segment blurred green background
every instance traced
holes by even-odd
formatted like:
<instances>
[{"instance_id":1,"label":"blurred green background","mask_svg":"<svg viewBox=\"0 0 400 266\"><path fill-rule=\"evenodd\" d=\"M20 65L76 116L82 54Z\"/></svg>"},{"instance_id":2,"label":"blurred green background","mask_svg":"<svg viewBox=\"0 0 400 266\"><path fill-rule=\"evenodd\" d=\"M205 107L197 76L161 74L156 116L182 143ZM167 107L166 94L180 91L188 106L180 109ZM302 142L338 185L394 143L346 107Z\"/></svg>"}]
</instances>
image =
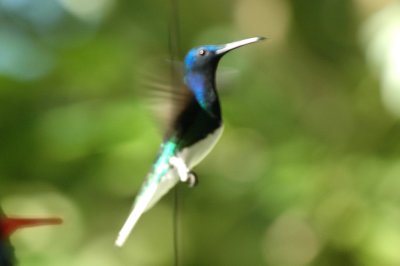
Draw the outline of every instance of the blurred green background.
<instances>
[{"instance_id":1,"label":"blurred green background","mask_svg":"<svg viewBox=\"0 0 400 266\"><path fill-rule=\"evenodd\" d=\"M200 185L192 190L180 184L179 252L181 265L213 265L330 266L335 265L400 266L400 123L400 5L398 1L364 0L254 0L179 1L181 58L193 46L228 42L258 35L269 37L268 41L238 50L224 57L219 70L235 70L220 95L226 125L223 137L209 157L195 169L200 178ZM8 215L38 216L59 215L65 219L64 226L25 230L17 233L12 239L22 266L66 266L173 265L173 193L169 194L155 207L143 216L123 249L114 248L113 242L128 213L134 197L157 152L162 137L143 97L143 75L150 61L168 59L168 24L171 18L171 1L119 0L0 0L0 186L1 204Z\"/></svg>"}]
</instances>

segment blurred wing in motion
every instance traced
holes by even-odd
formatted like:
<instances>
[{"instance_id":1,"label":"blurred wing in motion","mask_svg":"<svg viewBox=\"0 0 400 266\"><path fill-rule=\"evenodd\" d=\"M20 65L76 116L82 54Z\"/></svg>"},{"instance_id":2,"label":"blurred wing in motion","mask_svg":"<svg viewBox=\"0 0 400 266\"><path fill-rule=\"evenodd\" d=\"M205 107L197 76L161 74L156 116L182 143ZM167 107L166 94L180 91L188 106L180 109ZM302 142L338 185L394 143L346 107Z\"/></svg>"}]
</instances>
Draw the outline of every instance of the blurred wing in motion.
<instances>
[{"instance_id":1,"label":"blurred wing in motion","mask_svg":"<svg viewBox=\"0 0 400 266\"><path fill-rule=\"evenodd\" d=\"M161 125L161 130L163 134L170 131L172 126L177 117L185 107L194 97L192 92L186 88L183 82L182 64L179 62L173 62L169 61L162 63L154 63L148 66L149 71L142 71L141 76L142 76L143 96L151 112L154 116L158 125Z\"/></svg>"}]
</instances>

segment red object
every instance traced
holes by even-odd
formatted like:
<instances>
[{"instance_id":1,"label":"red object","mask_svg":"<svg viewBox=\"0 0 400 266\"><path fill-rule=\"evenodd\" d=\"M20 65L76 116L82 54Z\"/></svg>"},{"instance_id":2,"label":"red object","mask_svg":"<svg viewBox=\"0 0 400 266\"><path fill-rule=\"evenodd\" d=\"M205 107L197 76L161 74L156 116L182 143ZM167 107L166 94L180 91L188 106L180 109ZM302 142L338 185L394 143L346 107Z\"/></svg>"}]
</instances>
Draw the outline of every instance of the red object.
<instances>
[{"instance_id":1,"label":"red object","mask_svg":"<svg viewBox=\"0 0 400 266\"><path fill-rule=\"evenodd\" d=\"M2 238L7 238L18 229L26 227L32 227L46 225L57 225L62 223L62 219L58 218L11 218L5 217L1 219L0 220L0 228L1 232L0 236L4 237Z\"/></svg>"}]
</instances>

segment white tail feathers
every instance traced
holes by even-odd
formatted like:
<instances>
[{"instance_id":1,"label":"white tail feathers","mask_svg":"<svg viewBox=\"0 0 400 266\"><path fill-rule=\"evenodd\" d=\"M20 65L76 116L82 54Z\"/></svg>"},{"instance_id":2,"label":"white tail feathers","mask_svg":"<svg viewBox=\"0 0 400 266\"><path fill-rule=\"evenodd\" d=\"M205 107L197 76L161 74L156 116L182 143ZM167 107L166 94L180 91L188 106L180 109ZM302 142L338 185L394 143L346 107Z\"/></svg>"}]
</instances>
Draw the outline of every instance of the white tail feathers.
<instances>
[{"instance_id":1,"label":"white tail feathers","mask_svg":"<svg viewBox=\"0 0 400 266\"><path fill-rule=\"evenodd\" d=\"M171 171L173 169L168 164L168 168L159 171L155 173L150 173L147 177L144 185L143 185L135 202L133 208L121 230L120 231L115 243L116 246L122 247L130 234L133 228L143 213L152 207L156 203L160 200L160 198L164 195L173 187L174 187L179 180L177 176L177 172L175 170Z\"/></svg>"},{"instance_id":2,"label":"white tail feathers","mask_svg":"<svg viewBox=\"0 0 400 266\"><path fill-rule=\"evenodd\" d=\"M121 247L123 246L125 242L141 215L144 213L152 199L157 189L157 184L151 183L147 189L144 193L144 195L141 195L137 202L135 204L130 214L125 223L121 229L115 243L116 246Z\"/></svg>"}]
</instances>

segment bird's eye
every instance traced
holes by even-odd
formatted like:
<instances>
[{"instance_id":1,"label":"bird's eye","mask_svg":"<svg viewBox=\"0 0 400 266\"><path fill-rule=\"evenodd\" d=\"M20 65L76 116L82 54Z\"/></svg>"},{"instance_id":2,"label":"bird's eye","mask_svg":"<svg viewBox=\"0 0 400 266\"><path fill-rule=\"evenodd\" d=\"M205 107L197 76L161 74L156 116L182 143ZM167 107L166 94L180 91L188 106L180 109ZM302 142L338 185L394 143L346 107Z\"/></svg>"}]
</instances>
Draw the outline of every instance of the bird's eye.
<instances>
[{"instance_id":1,"label":"bird's eye","mask_svg":"<svg viewBox=\"0 0 400 266\"><path fill-rule=\"evenodd\" d=\"M203 56L207 54L207 51L204 49L200 49L198 53L200 56Z\"/></svg>"}]
</instances>

